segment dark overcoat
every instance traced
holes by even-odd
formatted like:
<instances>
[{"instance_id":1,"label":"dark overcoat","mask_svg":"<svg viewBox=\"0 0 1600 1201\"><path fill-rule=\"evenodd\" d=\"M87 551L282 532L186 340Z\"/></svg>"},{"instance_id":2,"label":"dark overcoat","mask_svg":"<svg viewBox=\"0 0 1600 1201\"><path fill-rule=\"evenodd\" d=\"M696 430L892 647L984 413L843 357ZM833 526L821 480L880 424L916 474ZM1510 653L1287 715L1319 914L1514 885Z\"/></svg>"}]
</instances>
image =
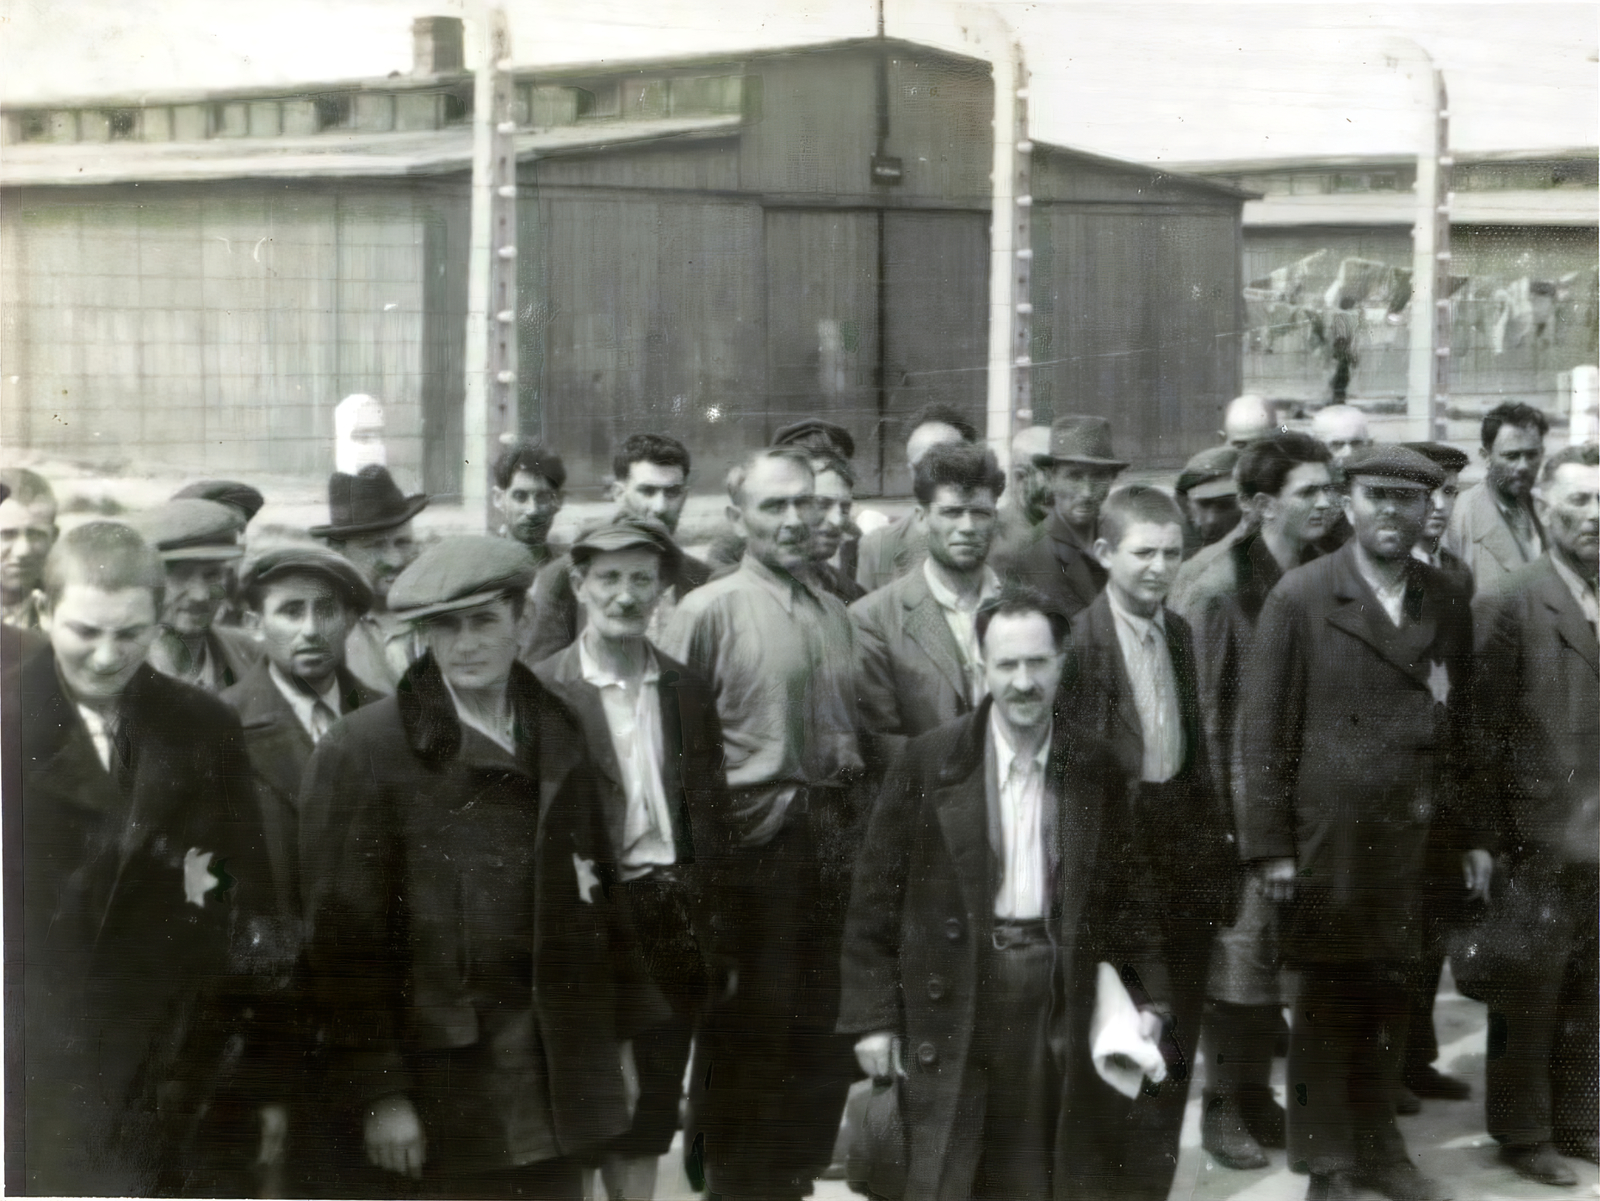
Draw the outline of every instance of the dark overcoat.
<instances>
[{"instance_id":1,"label":"dark overcoat","mask_svg":"<svg viewBox=\"0 0 1600 1201\"><path fill-rule=\"evenodd\" d=\"M1512 851L1519 855L1539 854L1558 862L1595 862L1600 815L1600 652L1594 630L1547 555L1498 581L1473 603L1479 671L1483 674L1484 712L1494 760L1492 792L1506 805L1502 816Z\"/></svg>"},{"instance_id":2,"label":"dark overcoat","mask_svg":"<svg viewBox=\"0 0 1600 1201\"><path fill-rule=\"evenodd\" d=\"M990 701L975 710L910 742L883 787L858 859L844 939L840 1031L855 1034L888 1030L905 1039L907 1073L901 1097L910 1143L906 1198L964 1199L971 1184L948 1171L952 1132L977 1015L978 974L982 950L990 945L999 869L992 841L986 768ZM1052 921L1058 950L1051 1038L1068 1090L1084 1079L1097 962L1132 967L1150 1000L1164 1002L1167 990L1147 866L1136 846L1127 817L1124 780L1107 750L1074 736L1058 716L1046 775L1050 794L1056 801L1057 912ZM1057 1137L1058 1179L1068 1178L1058 1162L1073 1153L1072 1139Z\"/></svg>"},{"instance_id":3,"label":"dark overcoat","mask_svg":"<svg viewBox=\"0 0 1600 1201\"><path fill-rule=\"evenodd\" d=\"M1144 741L1133 688L1123 657L1108 594L1103 592L1072 621L1071 654L1064 682L1064 708L1070 720L1091 738L1107 744L1129 784L1136 832L1165 891L1186 898L1185 919L1221 927L1232 923L1239 865L1231 807L1214 789L1199 706L1193 638L1187 622L1168 609L1164 616L1166 640L1174 675L1185 757L1172 786L1179 795L1166 797L1158 807L1143 803L1137 785L1143 770Z\"/></svg>"},{"instance_id":4,"label":"dark overcoat","mask_svg":"<svg viewBox=\"0 0 1600 1201\"><path fill-rule=\"evenodd\" d=\"M4 727L17 731L18 774L8 776L5 800L8 1184L34 1193L139 1195L174 1185L172 1173L194 1150L201 1110L230 1077L241 1052L236 1001L250 993L252 916L272 908L272 889L236 718L216 697L141 666L120 698L121 729L110 772L103 767L82 716L63 690L53 653L42 650L6 676Z\"/></svg>"},{"instance_id":5,"label":"dark overcoat","mask_svg":"<svg viewBox=\"0 0 1600 1201\"><path fill-rule=\"evenodd\" d=\"M1093 556L1090 544L1085 544L1058 514L1052 513L1042 524L1018 532L1017 538L996 545L990 563L1001 576L1016 579L1043 592L1063 616L1070 618L1086 608L1103 589L1107 578L1105 571Z\"/></svg>"},{"instance_id":6,"label":"dark overcoat","mask_svg":"<svg viewBox=\"0 0 1600 1201\"><path fill-rule=\"evenodd\" d=\"M1440 571L1409 559L1404 627L1396 628L1357 569L1354 540L1338 551L1287 573L1266 601L1246 667L1243 695L1245 799L1239 845L1244 859L1295 858L1295 897L1282 939L1289 961L1407 963L1420 950L1419 898L1431 830L1441 847L1488 845L1474 773L1472 620L1467 598Z\"/></svg>"},{"instance_id":7,"label":"dark overcoat","mask_svg":"<svg viewBox=\"0 0 1600 1201\"><path fill-rule=\"evenodd\" d=\"M881 770L910 739L972 710L970 686L958 649L942 610L930 591L923 571L916 568L850 606L860 655L859 685L861 720L870 758Z\"/></svg>"},{"instance_id":8,"label":"dark overcoat","mask_svg":"<svg viewBox=\"0 0 1600 1201\"><path fill-rule=\"evenodd\" d=\"M515 755L460 722L432 655L424 655L406 673L396 694L349 715L321 740L308 766L301 804L301 862L310 928L308 960L331 1051L351 1104L358 1108L389 1094L417 1094L424 1057L481 1045L488 1051L450 1081L451 1124L428 1131L430 1160L490 1167L515 1163L528 1125L517 1099L533 1073L548 1104L555 1153L576 1155L624 1132L629 1124L618 1044L666 1017L665 1004L649 979L630 929L609 895L614 862L600 816L594 773L577 720L525 668L515 664L509 686L518 733Z\"/></svg>"}]
</instances>

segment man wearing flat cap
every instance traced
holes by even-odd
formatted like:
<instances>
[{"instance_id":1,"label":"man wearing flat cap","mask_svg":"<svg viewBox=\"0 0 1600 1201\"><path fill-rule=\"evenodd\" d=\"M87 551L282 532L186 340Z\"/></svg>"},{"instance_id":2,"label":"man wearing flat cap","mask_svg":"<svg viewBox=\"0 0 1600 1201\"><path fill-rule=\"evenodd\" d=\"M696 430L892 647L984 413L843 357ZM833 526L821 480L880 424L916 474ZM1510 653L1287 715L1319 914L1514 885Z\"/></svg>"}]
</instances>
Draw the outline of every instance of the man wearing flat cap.
<instances>
[{"instance_id":1,"label":"man wearing flat cap","mask_svg":"<svg viewBox=\"0 0 1600 1201\"><path fill-rule=\"evenodd\" d=\"M237 481L207 479L186 486L173 494L173 499L199 498L225 504L238 510L247 525L265 504L265 499L259 490L248 484Z\"/></svg>"},{"instance_id":2,"label":"man wearing flat cap","mask_svg":"<svg viewBox=\"0 0 1600 1201\"><path fill-rule=\"evenodd\" d=\"M1049 520L996 548L993 558L996 571L1041 590L1069 620L1088 606L1103 589L1107 575L1092 553L1099 511L1116 478L1129 464L1113 456L1110 423L1099 416L1070 415L1057 418L1052 425L1049 452L1036 456L1036 463L1050 472L1054 496L1054 510Z\"/></svg>"},{"instance_id":3,"label":"man wearing flat cap","mask_svg":"<svg viewBox=\"0 0 1600 1201\"><path fill-rule=\"evenodd\" d=\"M348 1116L336 1133L359 1141L375 1166L420 1181L425 1196L581 1198L583 1166L629 1128L620 1044L667 1016L617 900L615 864L582 731L568 709L516 660L518 620L534 570L527 548L510 539L461 535L429 547L395 581L388 594L393 611L415 625L425 652L407 670L395 695L353 712L321 739L308 767L301 799L301 860L309 928L308 973L324 1033L329 1075Z\"/></svg>"},{"instance_id":4,"label":"man wearing flat cap","mask_svg":"<svg viewBox=\"0 0 1600 1201\"><path fill-rule=\"evenodd\" d=\"M707 992L713 897L707 887L722 858L716 839L727 827L723 740L709 684L655 648L646 636L651 613L673 576L678 550L664 524L649 518L621 517L584 532L570 551L571 588L586 614L578 640L534 668L536 677L577 716L597 771L601 810L620 877L619 899L628 906L653 978L672 1009L671 1020L633 1040L639 1092L630 1129L610 1150L602 1170L613 1198L651 1198L658 1164L677 1131L682 1087L693 1031Z\"/></svg>"},{"instance_id":5,"label":"man wearing flat cap","mask_svg":"<svg viewBox=\"0 0 1600 1201\"><path fill-rule=\"evenodd\" d=\"M260 658L260 649L246 632L219 625L216 620L228 596L233 565L243 554L238 538L244 523L237 508L200 498L181 498L136 515L128 521L157 550L163 562L167 578L160 630L148 653L151 666L166 675L216 693L240 681Z\"/></svg>"},{"instance_id":6,"label":"man wearing flat cap","mask_svg":"<svg viewBox=\"0 0 1600 1201\"><path fill-rule=\"evenodd\" d=\"M1233 474L1240 452L1232 446L1208 447L1190 459L1176 481L1174 493L1186 516L1184 558L1189 559L1200 548L1217 544L1240 524L1242 513Z\"/></svg>"},{"instance_id":7,"label":"man wearing flat cap","mask_svg":"<svg viewBox=\"0 0 1600 1201\"><path fill-rule=\"evenodd\" d=\"M1311 1172L1311 1200L1351 1198L1363 1185L1397 1201L1435 1201L1449 1194L1412 1164L1393 1114L1409 1012L1406 985L1421 949L1423 868L1432 845L1457 851L1462 894L1486 895L1490 870L1488 820L1475 810L1471 616L1464 598L1442 573L1417 561L1411 552L1443 474L1429 459L1402 446L1377 446L1351 457L1344 507L1355 534L1341 550L1286 573L1262 609L1242 688L1244 793L1239 832L1241 857L1255 866L1271 899L1288 903L1281 937L1285 960L1302 974L1292 1025L1289 1078L1305 1089L1289 1108L1289 1162Z\"/></svg>"},{"instance_id":8,"label":"man wearing flat cap","mask_svg":"<svg viewBox=\"0 0 1600 1201\"><path fill-rule=\"evenodd\" d=\"M358 619L347 640L347 667L367 687L379 692L391 692L414 656L410 629L389 613L388 593L395 579L418 555L412 520L426 507L430 499L424 494L403 495L384 466L367 465L354 475L336 471L329 481L330 523L312 528L309 533L355 565L367 579L373 596L369 610Z\"/></svg>"},{"instance_id":9,"label":"man wearing flat cap","mask_svg":"<svg viewBox=\"0 0 1600 1201\"><path fill-rule=\"evenodd\" d=\"M1443 571L1457 581L1469 597L1475 590L1475 583L1471 568L1459 557L1442 544L1460 495L1459 475L1469 461L1469 456L1457 448L1440 442L1413 442L1404 444L1432 461L1444 474L1444 480L1430 496L1429 513L1412 554L1420 560Z\"/></svg>"}]
</instances>

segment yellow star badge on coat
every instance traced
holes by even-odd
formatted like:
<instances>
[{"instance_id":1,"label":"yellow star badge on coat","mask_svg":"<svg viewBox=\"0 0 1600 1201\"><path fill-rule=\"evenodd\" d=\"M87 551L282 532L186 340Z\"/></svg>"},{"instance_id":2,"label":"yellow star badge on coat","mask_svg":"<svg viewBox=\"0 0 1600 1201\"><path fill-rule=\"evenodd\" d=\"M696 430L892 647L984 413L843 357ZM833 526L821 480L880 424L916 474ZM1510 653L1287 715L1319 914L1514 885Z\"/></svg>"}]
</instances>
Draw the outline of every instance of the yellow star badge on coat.
<instances>
[{"instance_id":1,"label":"yellow star badge on coat","mask_svg":"<svg viewBox=\"0 0 1600 1201\"><path fill-rule=\"evenodd\" d=\"M200 907L204 907L205 894L220 885L220 879L209 870L214 852L202 852L192 846L186 853L183 864L184 889L186 901Z\"/></svg>"},{"instance_id":2,"label":"yellow star badge on coat","mask_svg":"<svg viewBox=\"0 0 1600 1201\"><path fill-rule=\"evenodd\" d=\"M1451 687L1447 666L1444 662L1436 661L1431 664L1428 679L1428 686L1437 704L1443 705L1447 703Z\"/></svg>"},{"instance_id":3,"label":"yellow star badge on coat","mask_svg":"<svg viewBox=\"0 0 1600 1201\"><path fill-rule=\"evenodd\" d=\"M599 885L599 879L594 869L594 861L580 856L574 851L573 858L580 898L585 903L594 904L593 892Z\"/></svg>"}]
</instances>

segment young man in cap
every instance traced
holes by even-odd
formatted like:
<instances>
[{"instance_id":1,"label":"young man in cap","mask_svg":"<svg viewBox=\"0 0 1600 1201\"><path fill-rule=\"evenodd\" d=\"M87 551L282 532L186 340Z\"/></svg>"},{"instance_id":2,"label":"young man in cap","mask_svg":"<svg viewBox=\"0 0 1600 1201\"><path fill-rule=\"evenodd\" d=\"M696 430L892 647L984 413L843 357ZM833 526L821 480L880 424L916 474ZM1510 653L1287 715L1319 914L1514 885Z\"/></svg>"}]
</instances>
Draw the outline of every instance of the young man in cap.
<instances>
[{"instance_id":1,"label":"young man in cap","mask_svg":"<svg viewBox=\"0 0 1600 1201\"><path fill-rule=\"evenodd\" d=\"M662 435L645 433L631 435L619 446L613 459L610 495L617 507L617 515L659 520L671 534L675 532L687 500L691 461L689 451L675 439ZM541 568L530 595L531 612L520 657L530 667L571 645L582 626L584 612L571 585L572 559L562 554ZM679 599L711 578L711 568L693 556L679 555L673 563L674 571L650 618L650 633L658 638Z\"/></svg>"},{"instance_id":2,"label":"young man in cap","mask_svg":"<svg viewBox=\"0 0 1600 1201\"><path fill-rule=\"evenodd\" d=\"M847 606L866 594L865 589L842 569L842 551L854 527L851 517L855 477L848 463L837 456L825 455L812 458L818 506L818 519L813 529L811 574L820 586Z\"/></svg>"},{"instance_id":3,"label":"young man in cap","mask_svg":"<svg viewBox=\"0 0 1600 1201\"><path fill-rule=\"evenodd\" d=\"M1215 792L1199 706L1193 638L1186 622L1164 605L1182 560L1182 514L1172 497L1154 485L1132 484L1114 490L1101 508L1094 554L1107 573L1107 586L1071 623L1071 655L1064 683L1063 709L1074 727L1110 748L1130 786L1133 834L1148 862L1158 906L1173 1022L1169 1031L1182 1069L1123 1111L1123 1196L1163 1201L1170 1192L1189 1084L1189 1069L1195 1062L1214 937L1233 917L1238 866L1231 809Z\"/></svg>"},{"instance_id":4,"label":"young man in cap","mask_svg":"<svg viewBox=\"0 0 1600 1201\"><path fill-rule=\"evenodd\" d=\"M685 1133L688 1147L701 1137L710 1192L732 1198L799 1201L827 1165L849 1083L850 1053L833 1031L838 995L838 925L822 883L824 870L837 866L830 839L852 825L845 797L862 766L857 740L855 643L846 608L808 574L818 499L808 454L781 446L756 452L729 474L729 519L748 546L739 569L685 596L667 632L664 649L712 685L725 738L731 801L724 837L730 842L725 931L739 980L732 998L710 1008L697 1041L694 1098L699 1129Z\"/></svg>"},{"instance_id":5,"label":"young man in cap","mask_svg":"<svg viewBox=\"0 0 1600 1201\"><path fill-rule=\"evenodd\" d=\"M144 660L158 632L166 574L158 553L125 524L93 520L66 533L53 548L44 568L42 620L51 646L6 675L4 728L18 731L19 755L6 791L6 934L8 947L26 948L27 967L8 961L6 980L17 1028L8 1031L7 1190L49 1195L149 1195L187 1188L189 1171L228 1153L208 1143L202 1118L237 1066L238 998L252 994L246 963L261 930L254 917L273 912L272 886L235 716L217 698L154 671Z\"/></svg>"},{"instance_id":6,"label":"young man in cap","mask_svg":"<svg viewBox=\"0 0 1600 1201\"><path fill-rule=\"evenodd\" d=\"M387 597L394 580L419 554L412 521L430 501L424 494L403 495L384 466L367 465L354 475L336 471L329 481L330 523L308 531L356 566L371 585L372 599L370 610L358 619L347 640L346 664L351 672L367 687L378 692L392 692L414 655L410 629L389 614Z\"/></svg>"},{"instance_id":7,"label":"young man in cap","mask_svg":"<svg viewBox=\"0 0 1600 1201\"><path fill-rule=\"evenodd\" d=\"M237 538L242 525L239 511L229 506L195 497L173 500L128 520L158 552L166 568L166 585L160 629L149 651L149 663L161 673L216 693L240 681L260 659L260 648L246 632L219 625L216 620L230 592L233 566L243 553Z\"/></svg>"},{"instance_id":8,"label":"young man in cap","mask_svg":"<svg viewBox=\"0 0 1600 1201\"><path fill-rule=\"evenodd\" d=\"M1482 418L1480 457L1485 461L1486 477L1463 494L1447 528L1443 545L1469 565L1479 590L1486 589L1500 577L1536 561L1545 548L1544 536L1531 495L1541 461L1550 423L1542 411L1524 403L1508 401L1494 407Z\"/></svg>"},{"instance_id":9,"label":"young man in cap","mask_svg":"<svg viewBox=\"0 0 1600 1201\"><path fill-rule=\"evenodd\" d=\"M1326 532L1337 506L1327 447L1304 433L1284 432L1252 442L1240 454L1234 478L1248 518L1239 533L1184 564L1173 589L1170 607L1189 624L1194 635L1195 673L1203 732L1215 790L1232 812L1243 795L1239 747L1242 678L1263 604L1284 573L1316 558L1315 542ZM1209 1073L1203 1101L1202 1144L1217 1162L1231 1169L1252 1170L1268 1166L1265 1149L1285 1146L1285 1116L1269 1085L1274 1046L1282 1030L1277 907L1267 899L1256 873L1245 876L1235 921L1218 935L1208 991L1212 1011L1205 1021Z\"/></svg>"},{"instance_id":10,"label":"young man in cap","mask_svg":"<svg viewBox=\"0 0 1600 1201\"><path fill-rule=\"evenodd\" d=\"M843 463L845 470L841 480L849 493L842 517L840 538L836 549L823 557L830 567L828 588L847 604L863 592L857 592L856 575L858 569L861 532L851 516L855 479L850 467L855 453L855 440L848 430L834 423L818 418L807 418L779 428L772 437L771 446L799 446L812 456L814 470L822 462L834 459ZM739 553L733 556L730 566L736 566L743 553L740 546ZM837 493L841 485L836 483L830 486Z\"/></svg>"},{"instance_id":11,"label":"young man in cap","mask_svg":"<svg viewBox=\"0 0 1600 1201\"><path fill-rule=\"evenodd\" d=\"M1457 581L1469 597L1476 588L1470 568L1454 553L1442 545L1460 495L1459 476L1469 461L1466 453L1452 446L1436 442L1414 442L1404 444L1428 458L1440 468L1445 477L1439 488L1431 494L1429 514L1412 553L1421 561L1439 569Z\"/></svg>"},{"instance_id":12,"label":"young man in cap","mask_svg":"<svg viewBox=\"0 0 1600 1201\"><path fill-rule=\"evenodd\" d=\"M1492 708L1491 794L1502 797L1512 879L1539 898L1546 917L1526 972L1502 982L1491 1007L1491 1030L1504 1031L1503 1052L1487 1063L1487 1130L1502 1144L1502 1156L1522 1175L1554 1186L1578 1183L1563 1155L1597 1162L1597 988L1597 810L1600 806L1600 642L1596 642L1600 614L1600 451L1593 443L1561 450L1545 461L1533 496L1549 543L1543 557L1482 591L1474 602L1477 653L1485 687L1500 701Z\"/></svg>"},{"instance_id":13,"label":"young man in cap","mask_svg":"<svg viewBox=\"0 0 1600 1201\"><path fill-rule=\"evenodd\" d=\"M1218 543L1239 525L1242 515L1233 474L1240 452L1230 445L1200 451L1188 461L1176 482L1174 492L1186 515L1184 558L1189 559L1200 549Z\"/></svg>"},{"instance_id":14,"label":"young man in cap","mask_svg":"<svg viewBox=\"0 0 1600 1201\"><path fill-rule=\"evenodd\" d=\"M537 442L524 440L505 447L493 463L491 501L504 519L498 535L517 541L527 549L537 567L542 567L555 556L549 544L550 529L564 502L563 489L568 473L558 453Z\"/></svg>"},{"instance_id":15,"label":"young man in cap","mask_svg":"<svg viewBox=\"0 0 1600 1201\"><path fill-rule=\"evenodd\" d=\"M616 901L614 866L582 732L569 712L516 660L518 619L535 568L525 548L515 540L461 535L433 545L399 576L389 592L393 611L415 624L426 651L404 675L397 693L348 716L320 740L308 766L301 801L301 863L310 929L309 974L324 1029L331 1078L341 1081L350 1122L338 1132L359 1138L374 1165L417 1180L429 1196L580 1198L582 1168L629 1127L619 1044L666 1016Z\"/></svg>"},{"instance_id":16,"label":"young man in cap","mask_svg":"<svg viewBox=\"0 0 1600 1201\"><path fill-rule=\"evenodd\" d=\"M1104 587L1106 575L1092 552L1099 509L1117 477L1129 464L1112 456L1111 424L1101 417L1070 415L1057 418L1051 428L1050 450L1035 460L1050 471L1054 496L1054 511L1046 523L995 549L994 564L1001 576L1012 576L1042 591L1069 619L1088 606Z\"/></svg>"},{"instance_id":17,"label":"young man in cap","mask_svg":"<svg viewBox=\"0 0 1600 1201\"><path fill-rule=\"evenodd\" d=\"M844 988L838 1028L853 1036L861 1070L880 1082L899 1078L907 1201L1046 1201L1049 1197L1119 1197L1123 1181L1105 1140L1109 1090L1090 1068L1089 1027L1100 960L1137 972L1147 1003L1166 996L1148 867L1129 829L1126 783L1108 749L1070 729L1065 708L1054 703L1067 654L1067 624L1038 593L1009 586L981 609L977 622L987 696L977 708L910 741L877 797L855 873L843 949ZM1147 1038L1161 1027L1153 1002L1137 1018Z\"/></svg>"},{"instance_id":18,"label":"young man in cap","mask_svg":"<svg viewBox=\"0 0 1600 1201\"><path fill-rule=\"evenodd\" d=\"M874 531L861 538L856 580L869 594L917 567L925 556L925 531L913 514ZM913 472L922 457L932 446L945 443L979 441L976 427L954 406L935 402L924 406L909 418L906 457L908 469Z\"/></svg>"},{"instance_id":19,"label":"young man in cap","mask_svg":"<svg viewBox=\"0 0 1600 1201\"><path fill-rule=\"evenodd\" d=\"M639 1087L631 1128L610 1150L602 1173L613 1201L647 1201L653 1195L658 1159L668 1151L676 1130L684 1075L696 1022L706 997L712 897L707 888L722 856L715 840L728 828L723 741L709 684L657 650L646 637L651 611L675 574L677 550L665 525L651 518L621 516L580 536L570 552L571 587L585 610L585 626L573 644L537 666L534 674L577 716L597 771L601 811L620 878L619 899L628 907L653 977L672 1010L671 1020L633 1040Z\"/></svg>"},{"instance_id":20,"label":"young man in cap","mask_svg":"<svg viewBox=\"0 0 1600 1201\"><path fill-rule=\"evenodd\" d=\"M230 480L202 480L186 486L173 494L173 499L199 498L225 504L238 510L246 526L265 504L265 499L259 490L248 484Z\"/></svg>"},{"instance_id":21,"label":"young man in cap","mask_svg":"<svg viewBox=\"0 0 1600 1201\"><path fill-rule=\"evenodd\" d=\"M927 558L920 567L851 606L860 652L861 729L874 768L882 772L906 741L977 707L987 690L974 624L979 605L999 592L999 579L987 563L997 524L997 499L1006 482L992 452L979 444L953 443L933 447L918 463L914 477L919 519L926 529Z\"/></svg>"},{"instance_id":22,"label":"young man in cap","mask_svg":"<svg viewBox=\"0 0 1600 1201\"><path fill-rule=\"evenodd\" d=\"M57 536L57 505L51 486L37 473L24 469L0 470L0 481L8 490L7 500L0 501L0 622L17 628L35 630L39 628L40 581L45 559Z\"/></svg>"},{"instance_id":23,"label":"young man in cap","mask_svg":"<svg viewBox=\"0 0 1600 1201\"><path fill-rule=\"evenodd\" d=\"M1269 898L1290 903L1282 938L1286 960L1302 974L1292 1022L1289 1078L1306 1090L1289 1110L1289 1161L1311 1172L1311 1200L1351 1198L1364 1185L1398 1201L1436 1201L1450 1194L1411 1163L1393 1115L1410 1006L1405 987L1420 949L1420 871L1431 837L1462 852L1462 871L1473 893L1486 896L1491 864L1484 818L1476 810L1471 616L1448 580L1410 554L1443 473L1425 457L1403 447L1382 445L1349 462L1345 505L1355 536L1343 549L1287 574L1266 600L1247 667L1243 687L1245 794L1240 823L1241 857L1257 866Z\"/></svg>"}]
</instances>

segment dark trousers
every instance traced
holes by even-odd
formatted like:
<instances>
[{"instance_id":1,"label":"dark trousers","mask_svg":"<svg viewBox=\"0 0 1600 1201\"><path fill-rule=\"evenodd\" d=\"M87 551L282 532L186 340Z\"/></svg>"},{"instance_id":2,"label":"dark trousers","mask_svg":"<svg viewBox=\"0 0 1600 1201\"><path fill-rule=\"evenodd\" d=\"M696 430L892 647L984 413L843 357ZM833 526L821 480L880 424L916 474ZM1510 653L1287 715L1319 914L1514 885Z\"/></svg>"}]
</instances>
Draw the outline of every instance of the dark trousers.
<instances>
[{"instance_id":1,"label":"dark trousers","mask_svg":"<svg viewBox=\"0 0 1600 1201\"><path fill-rule=\"evenodd\" d=\"M1288 1067L1288 1139L1290 1164L1315 1174L1365 1170L1406 1160L1406 1147L1395 1120L1393 1108L1410 1007L1408 994L1399 977L1368 963L1309 963L1302 966L1301 989L1294 1005Z\"/></svg>"},{"instance_id":2,"label":"dark trousers","mask_svg":"<svg viewBox=\"0 0 1600 1201\"><path fill-rule=\"evenodd\" d=\"M969 1196L976 1201L1044 1201L1051 1196L1051 1176L1059 1088L1048 1041L1048 1026L1056 952L1042 921L1032 933L1016 939L1001 937L979 952L982 961L973 1038L963 1076L942 1193Z\"/></svg>"},{"instance_id":3,"label":"dark trousers","mask_svg":"<svg viewBox=\"0 0 1600 1201\"><path fill-rule=\"evenodd\" d=\"M1507 1145L1530 1145L1558 1138L1592 1139L1600 1122L1597 1092L1600 1082L1600 1034L1597 1030L1597 955L1597 872L1593 865L1575 865L1557 869L1557 923L1548 931L1550 945L1539 966L1516 981L1497 986L1500 994L1490 1016L1486 1114L1489 1133Z\"/></svg>"},{"instance_id":4,"label":"dark trousers","mask_svg":"<svg viewBox=\"0 0 1600 1201\"><path fill-rule=\"evenodd\" d=\"M1463 919L1465 892L1458 854L1431 849L1426 872L1426 881L1421 897L1422 951L1409 979L1410 1017L1407 1041L1402 1064L1402 1078L1419 1075L1432 1065L1439 1051L1433 1013L1445 957L1444 947L1450 928Z\"/></svg>"},{"instance_id":5,"label":"dark trousers","mask_svg":"<svg viewBox=\"0 0 1600 1201\"><path fill-rule=\"evenodd\" d=\"M850 1082L856 1077L850 1037L834 1033L838 1013L840 929L823 891L811 821L796 813L768 845L736 849L722 883L720 903L739 976L735 996L707 1008L696 1047L691 1084L691 1121L684 1135L691 1180L702 1168L711 1194L728 1198L799 1199L828 1164Z\"/></svg>"},{"instance_id":6,"label":"dark trousers","mask_svg":"<svg viewBox=\"0 0 1600 1201\"><path fill-rule=\"evenodd\" d=\"M580 1201L583 1196L583 1169L576 1161L563 1157L521 1166L488 1171L452 1173L425 1169L418 1195L425 1198L458 1199L465 1201L497 1201L504 1198L520 1198L526 1201Z\"/></svg>"},{"instance_id":7,"label":"dark trousers","mask_svg":"<svg viewBox=\"0 0 1600 1201\"><path fill-rule=\"evenodd\" d=\"M690 885L670 873L658 872L622 885L621 892L630 911L651 976L672 1010L669 1020L635 1037L633 1050L640 1091L630 1130L610 1148L614 1153L628 1157L657 1156L667 1153L679 1124L679 1107L692 1038L705 997L707 976L692 921L693 897Z\"/></svg>"}]
</instances>

